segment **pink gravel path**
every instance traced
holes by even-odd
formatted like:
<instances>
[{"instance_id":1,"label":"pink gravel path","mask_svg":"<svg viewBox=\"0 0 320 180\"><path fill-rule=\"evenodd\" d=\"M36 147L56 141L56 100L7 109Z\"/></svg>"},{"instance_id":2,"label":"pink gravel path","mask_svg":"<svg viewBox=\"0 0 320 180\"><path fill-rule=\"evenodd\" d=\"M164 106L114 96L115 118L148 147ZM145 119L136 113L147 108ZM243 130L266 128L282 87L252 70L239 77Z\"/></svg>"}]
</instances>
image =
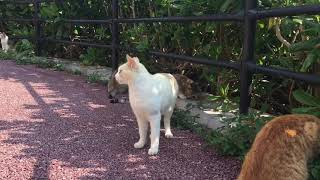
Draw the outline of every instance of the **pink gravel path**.
<instances>
[{"instance_id":1,"label":"pink gravel path","mask_svg":"<svg viewBox=\"0 0 320 180\"><path fill-rule=\"evenodd\" d=\"M131 110L129 104L110 104L104 86L87 84L84 78L65 73L36 68L32 66L19 66L11 61L0 61L0 172L0 179L59 179L158 179L235 179L239 171L239 162L232 158L219 156L212 150L205 148L198 136L187 131L173 129L174 139L165 139L162 132L160 140L160 155L152 157L148 156L147 151L148 147L139 150L133 148L134 142L138 140L138 134L136 122Z\"/></svg>"}]
</instances>

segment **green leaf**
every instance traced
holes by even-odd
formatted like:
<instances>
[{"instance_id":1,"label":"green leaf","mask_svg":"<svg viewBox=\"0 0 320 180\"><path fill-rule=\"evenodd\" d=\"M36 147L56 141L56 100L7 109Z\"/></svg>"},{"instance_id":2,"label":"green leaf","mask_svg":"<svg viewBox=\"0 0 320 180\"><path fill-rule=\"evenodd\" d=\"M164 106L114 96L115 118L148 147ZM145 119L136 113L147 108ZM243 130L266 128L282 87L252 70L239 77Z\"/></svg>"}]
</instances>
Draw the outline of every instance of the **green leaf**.
<instances>
[{"instance_id":1,"label":"green leaf","mask_svg":"<svg viewBox=\"0 0 320 180\"><path fill-rule=\"evenodd\" d=\"M289 51L292 52L302 51L307 50L312 50L316 45L320 43L320 38L316 38L309 40L301 42L300 42L293 44L289 47Z\"/></svg>"},{"instance_id":2,"label":"green leaf","mask_svg":"<svg viewBox=\"0 0 320 180\"><path fill-rule=\"evenodd\" d=\"M318 58L316 50L318 49L315 49L309 53L306 58L300 70L302 72L306 72L309 68L312 65L316 62Z\"/></svg>"},{"instance_id":3,"label":"green leaf","mask_svg":"<svg viewBox=\"0 0 320 180\"><path fill-rule=\"evenodd\" d=\"M232 4L233 0L226 0L222 6L221 5L220 10L221 12L225 12L230 5Z\"/></svg>"},{"instance_id":4,"label":"green leaf","mask_svg":"<svg viewBox=\"0 0 320 180\"><path fill-rule=\"evenodd\" d=\"M136 47L139 52L146 52L149 48L149 43L147 38L143 39L141 42L140 41Z\"/></svg>"},{"instance_id":5,"label":"green leaf","mask_svg":"<svg viewBox=\"0 0 320 180\"><path fill-rule=\"evenodd\" d=\"M295 22L299 24L302 24L303 20L301 19L293 19L293 22Z\"/></svg>"},{"instance_id":6,"label":"green leaf","mask_svg":"<svg viewBox=\"0 0 320 180\"><path fill-rule=\"evenodd\" d=\"M318 107L320 107L320 99L318 98L313 97L313 96L308 93L307 93L302 90L297 90L293 92L293 95L296 100L305 105L313 106Z\"/></svg>"},{"instance_id":7,"label":"green leaf","mask_svg":"<svg viewBox=\"0 0 320 180\"><path fill-rule=\"evenodd\" d=\"M269 18L268 23L268 30L270 30L276 23L276 19L274 18Z\"/></svg>"},{"instance_id":8,"label":"green leaf","mask_svg":"<svg viewBox=\"0 0 320 180\"><path fill-rule=\"evenodd\" d=\"M304 107L300 108L296 108L292 109L293 114L294 113L301 114L311 114L309 113L313 112L317 110L320 110L319 107Z\"/></svg>"}]
</instances>

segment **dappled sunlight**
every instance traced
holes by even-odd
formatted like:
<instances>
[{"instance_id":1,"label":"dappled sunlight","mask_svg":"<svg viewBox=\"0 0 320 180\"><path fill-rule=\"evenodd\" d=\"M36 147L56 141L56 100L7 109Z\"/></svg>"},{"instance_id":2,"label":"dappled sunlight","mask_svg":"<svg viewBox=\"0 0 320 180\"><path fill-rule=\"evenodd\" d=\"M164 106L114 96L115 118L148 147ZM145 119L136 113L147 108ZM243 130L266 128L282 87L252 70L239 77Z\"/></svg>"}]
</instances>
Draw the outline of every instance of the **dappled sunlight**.
<instances>
[{"instance_id":1,"label":"dappled sunlight","mask_svg":"<svg viewBox=\"0 0 320 180\"><path fill-rule=\"evenodd\" d=\"M196 145L192 143L193 144L189 143L183 143L182 145L190 148L190 147L194 148L198 146L201 146L201 144L198 144Z\"/></svg>"},{"instance_id":2,"label":"dappled sunlight","mask_svg":"<svg viewBox=\"0 0 320 180\"><path fill-rule=\"evenodd\" d=\"M126 121L131 122L135 122L135 121L134 117L130 117L125 115L121 115L121 118L125 120Z\"/></svg>"},{"instance_id":3,"label":"dappled sunlight","mask_svg":"<svg viewBox=\"0 0 320 180\"><path fill-rule=\"evenodd\" d=\"M95 92L96 91L100 91L102 89L92 88L91 91Z\"/></svg>"},{"instance_id":4,"label":"dappled sunlight","mask_svg":"<svg viewBox=\"0 0 320 180\"><path fill-rule=\"evenodd\" d=\"M29 73L31 74L27 74L27 76L33 76L33 78L41 78L41 76L39 74L35 73Z\"/></svg>"},{"instance_id":5,"label":"dappled sunlight","mask_svg":"<svg viewBox=\"0 0 320 180\"><path fill-rule=\"evenodd\" d=\"M130 154L129 156L128 154L128 158L127 161L133 163L140 162L144 160L136 155Z\"/></svg>"},{"instance_id":6,"label":"dappled sunlight","mask_svg":"<svg viewBox=\"0 0 320 180\"><path fill-rule=\"evenodd\" d=\"M33 88L38 89L36 88L48 90L49 93L51 91L52 92L50 88L48 83L37 82L33 83L35 82L28 82Z\"/></svg>"},{"instance_id":7,"label":"dappled sunlight","mask_svg":"<svg viewBox=\"0 0 320 180\"><path fill-rule=\"evenodd\" d=\"M0 121L0 133L7 132L6 136L0 135L0 143L2 147L15 147L15 151L11 152L12 158L25 159L27 165L34 168L33 172L33 177L38 177L41 173L41 177L46 178L50 177L57 164L63 164L66 174L75 172L82 168L85 173L81 176L86 176L93 172L97 172L104 173L108 167L105 163L99 162L101 158L95 157L94 153L103 142L107 145L106 141L102 138L104 133L101 133L101 137L96 137L95 131L105 131L105 128L96 124L92 120L88 121L84 116L90 117L89 114L92 114L94 109L99 111L107 106L100 103L93 101L83 103L82 100L86 95L85 93L74 93L71 91L63 94L59 89L55 88L56 84L46 80L42 80L38 79L34 82L38 75L33 73L27 77L18 73L14 73L12 78L6 78L8 83L8 79L14 79L19 83L14 86L21 86L24 90L23 94L27 94L34 100L30 101L16 101L15 107L20 108L21 116L26 116L24 120L9 119ZM7 112L5 115L15 114L13 108L11 113ZM87 120L73 123L80 118ZM73 81L69 81L66 83L73 83ZM25 110L28 114L24 113ZM3 79L0 75L0 79Z\"/></svg>"},{"instance_id":8,"label":"dappled sunlight","mask_svg":"<svg viewBox=\"0 0 320 180\"><path fill-rule=\"evenodd\" d=\"M49 177L51 179L65 179L65 177L73 177L72 172L78 172L78 176L83 177L85 177L83 176L94 178L92 177L100 178L102 177L96 175L99 174L103 174L108 172L109 168L107 167L102 166L98 163L96 162L92 162L88 161L88 167L72 167L74 166L70 163L65 162L57 159L53 159L50 164L49 167L49 169L55 172L59 172L60 175L56 174L50 174ZM76 160L76 158L71 156L70 161ZM59 167L63 167L64 168L59 168Z\"/></svg>"},{"instance_id":9,"label":"dappled sunlight","mask_svg":"<svg viewBox=\"0 0 320 180\"><path fill-rule=\"evenodd\" d=\"M197 165L193 166L195 156L209 167L216 163L212 162L210 153L195 147L196 139L186 132L173 130L174 138L166 139L162 130L161 135L160 154L156 156L149 156L147 152L150 145L149 137L145 148L136 149L132 146L139 138L136 120L129 104L110 104L106 96L106 88L98 85L92 87L76 76L74 81L63 81L70 78L66 75L62 75L57 72L38 70L31 66L25 67L26 71L11 65L6 65L5 72L0 72L1 93L5 93L0 102L11 105L2 107L3 115L0 120L0 159L4 162L0 164L0 168L5 169L9 168L19 173L28 174L27 179L60 179L72 177L76 179L114 179L118 177L126 179L135 178L151 178L159 172L173 174L178 163L182 172L203 171L202 167ZM32 76L24 76L30 72L36 71L41 78L36 78ZM16 83L8 82L9 78L15 79ZM185 158L186 154L190 154L193 158ZM17 72L11 75L6 72ZM11 89L6 88L9 83Z\"/></svg>"},{"instance_id":10,"label":"dappled sunlight","mask_svg":"<svg viewBox=\"0 0 320 180\"><path fill-rule=\"evenodd\" d=\"M117 127L127 127L127 125L125 124L116 124Z\"/></svg>"},{"instance_id":11,"label":"dappled sunlight","mask_svg":"<svg viewBox=\"0 0 320 180\"><path fill-rule=\"evenodd\" d=\"M152 156L148 157L148 159L153 160L158 160L159 159L159 155L154 155L156 156Z\"/></svg>"},{"instance_id":12,"label":"dappled sunlight","mask_svg":"<svg viewBox=\"0 0 320 180\"><path fill-rule=\"evenodd\" d=\"M148 168L144 165L139 165L136 167L131 168L127 168L124 170L131 172L137 171L140 170L144 170Z\"/></svg>"},{"instance_id":13,"label":"dappled sunlight","mask_svg":"<svg viewBox=\"0 0 320 180\"><path fill-rule=\"evenodd\" d=\"M74 82L76 80L72 79L66 79L63 81L68 82Z\"/></svg>"},{"instance_id":14,"label":"dappled sunlight","mask_svg":"<svg viewBox=\"0 0 320 180\"><path fill-rule=\"evenodd\" d=\"M114 128L113 126L101 126L105 129L110 130Z\"/></svg>"},{"instance_id":15,"label":"dappled sunlight","mask_svg":"<svg viewBox=\"0 0 320 180\"><path fill-rule=\"evenodd\" d=\"M97 104L92 102L88 102L88 106L93 109L100 108L105 108L106 106L107 105Z\"/></svg>"},{"instance_id":16,"label":"dappled sunlight","mask_svg":"<svg viewBox=\"0 0 320 180\"><path fill-rule=\"evenodd\" d=\"M18 82L18 80L14 78L7 78L6 80L10 82Z\"/></svg>"},{"instance_id":17,"label":"dappled sunlight","mask_svg":"<svg viewBox=\"0 0 320 180\"><path fill-rule=\"evenodd\" d=\"M63 138L60 140L65 141L71 141L71 142L81 137L79 134L78 136L68 137ZM77 134L80 132L76 132Z\"/></svg>"}]
</instances>

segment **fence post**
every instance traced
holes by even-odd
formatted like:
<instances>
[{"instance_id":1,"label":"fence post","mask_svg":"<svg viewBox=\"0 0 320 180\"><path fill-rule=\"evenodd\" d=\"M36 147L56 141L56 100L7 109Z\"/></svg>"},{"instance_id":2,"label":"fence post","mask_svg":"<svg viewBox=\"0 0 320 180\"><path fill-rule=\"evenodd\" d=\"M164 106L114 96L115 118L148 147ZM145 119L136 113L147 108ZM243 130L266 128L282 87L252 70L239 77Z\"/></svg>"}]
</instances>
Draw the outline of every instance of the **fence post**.
<instances>
[{"instance_id":1,"label":"fence post","mask_svg":"<svg viewBox=\"0 0 320 180\"><path fill-rule=\"evenodd\" d=\"M112 69L113 71L117 69L118 68L119 52L119 27L118 29L119 24L117 20L118 18L118 6L119 8L118 0L112 0Z\"/></svg>"},{"instance_id":2,"label":"fence post","mask_svg":"<svg viewBox=\"0 0 320 180\"><path fill-rule=\"evenodd\" d=\"M35 13L34 16L35 33L35 41L36 47L35 52L37 56L40 56L41 54L41 26L39 14L40 14L40 4L39 0L34 0Z\"/></svg>"},{"instance_id":3,"label":"fence post","mask_svg":"<svg viewBox=\"0 0 320 180\"><path fill-rule=\"evenodd\" d=\"M247 114L250 104L251 98L250 93L250 89L252 78L252 73L249 72L248 67L248 63L254 63L256 62L254 58L255 41L256 23L256 19L252 16L250 16L250 10L254 10L257 6L257 0L245 0L244 24L244 36L243 53L241 61L240 78L240 107L239 109L241 114Z\"/></svg>"}]
</instances>

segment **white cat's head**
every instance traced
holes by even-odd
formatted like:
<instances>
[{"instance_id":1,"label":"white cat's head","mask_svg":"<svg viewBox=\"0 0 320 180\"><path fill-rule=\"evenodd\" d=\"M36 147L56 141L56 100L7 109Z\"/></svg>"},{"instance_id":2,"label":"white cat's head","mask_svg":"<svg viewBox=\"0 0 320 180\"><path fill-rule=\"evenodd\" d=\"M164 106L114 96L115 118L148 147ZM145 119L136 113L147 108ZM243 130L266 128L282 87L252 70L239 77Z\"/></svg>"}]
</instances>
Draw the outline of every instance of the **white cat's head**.
<instances>
[{"instance_id":1,"label":"white cat's head","mask_svg":"<svg viewBox=\"0 0 320 180\"><path fill-rule=\"evenodd\" d=\"M127 84L137 76L137 74L141 73L145 73L148 72L144 66L144 65L140 63L139 59L136 57L131 57L128 55L126 55L127 62L119 67L118 70L117 74L115 75L115 79L117 80L119 84Z\"/></svg>"},{"instance_id":2,"label":"white cat's head","mask_svg":"<svg viewBox=\"0 0 320 180\"><path fill-rule=\"evenodd\" d=\"M4 32L0 32L0 39L4 39L6 35L5 34Z\"/></svg>"},{"instance_id":3,"label":"white cat's head","mask_svg":"<svg viewBox=\"0 0 320 180\"><path fill-rule=\"evenodd\" d=\"M7 39L8 37L5 32L0 32L0 39Z\"/></svg>"}]
</instances>

